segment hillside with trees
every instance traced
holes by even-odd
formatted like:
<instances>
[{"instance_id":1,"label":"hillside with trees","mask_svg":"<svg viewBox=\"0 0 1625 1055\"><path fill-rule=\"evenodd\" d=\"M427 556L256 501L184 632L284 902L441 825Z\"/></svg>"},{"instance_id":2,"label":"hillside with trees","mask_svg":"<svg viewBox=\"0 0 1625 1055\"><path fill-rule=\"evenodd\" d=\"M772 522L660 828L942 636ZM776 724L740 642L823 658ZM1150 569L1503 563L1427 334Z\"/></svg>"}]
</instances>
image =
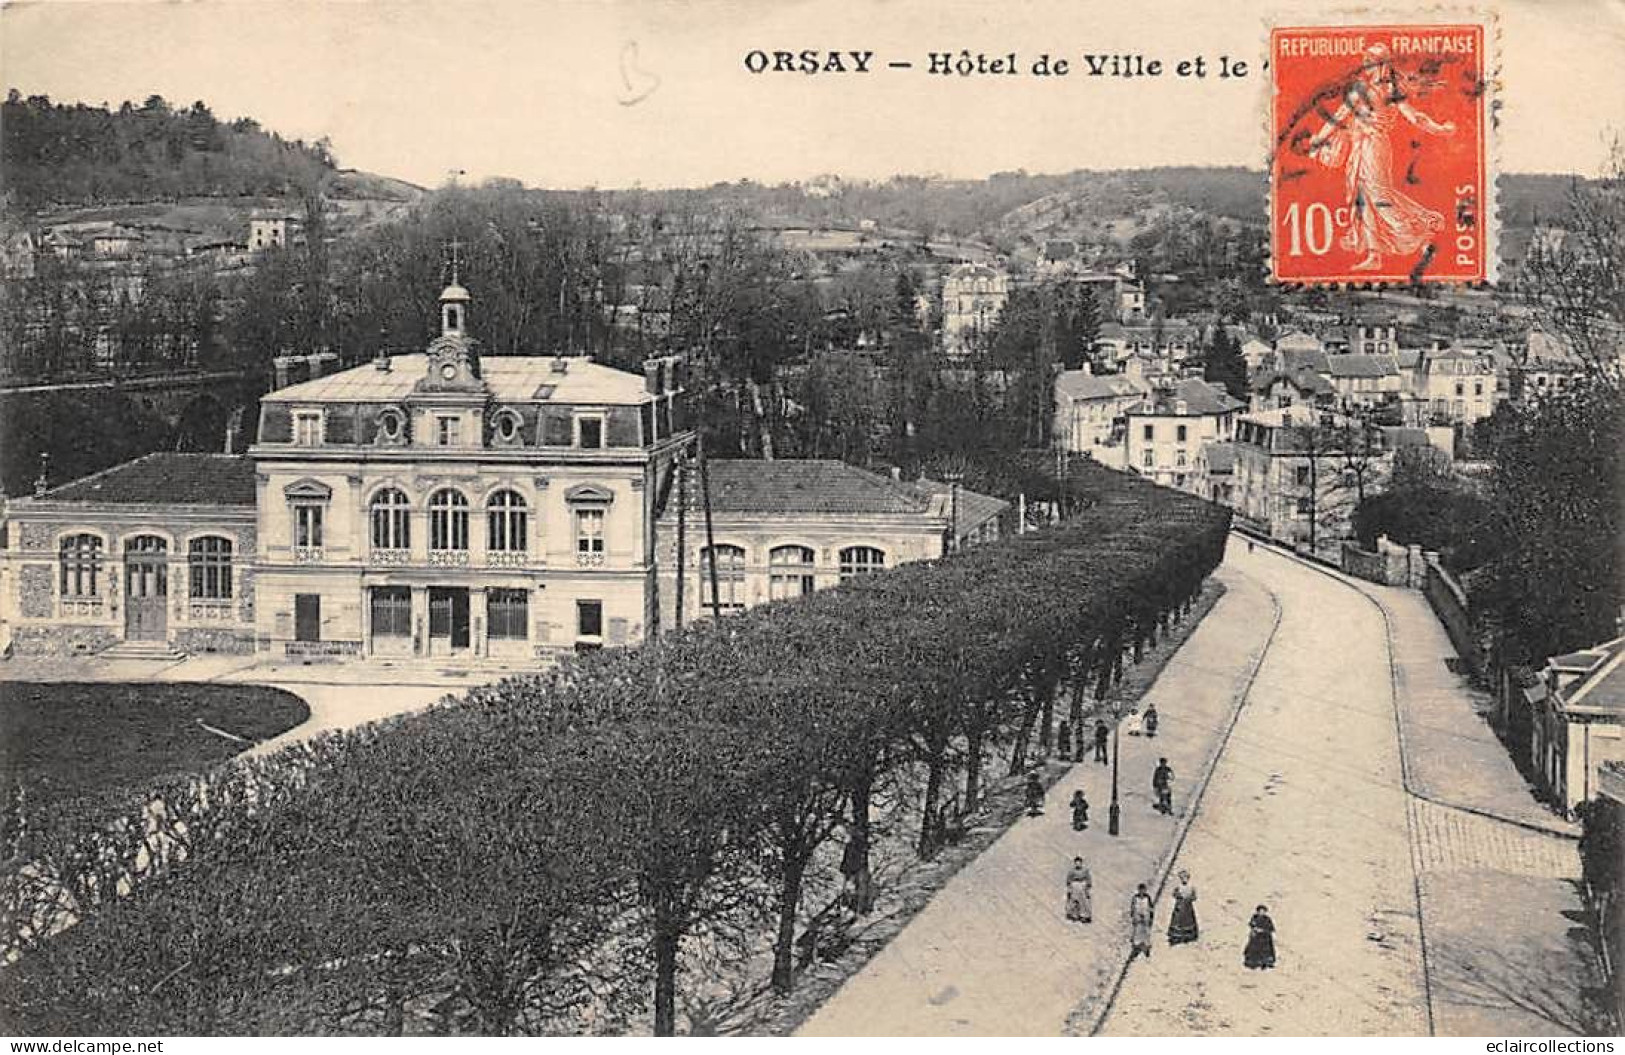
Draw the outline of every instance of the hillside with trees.
<instances>
[{"instance_id":1,"label":"hillside with trees","mask_svg":"<svg viewBox=\"0 0 1625 1055\"><path fill-rule=\"evenodd\" d=\"M54 103L44 95L25 96L13 88L0 109L0 170L7 207L28 211L63 205L88 205L176 199L195 196L296 196L335 168L328 142L289 141L246 118L222 123L202 100L180 109L155 94L139 105L126 101L114 111L102 106Z\"/></svg>"}]
</instances>

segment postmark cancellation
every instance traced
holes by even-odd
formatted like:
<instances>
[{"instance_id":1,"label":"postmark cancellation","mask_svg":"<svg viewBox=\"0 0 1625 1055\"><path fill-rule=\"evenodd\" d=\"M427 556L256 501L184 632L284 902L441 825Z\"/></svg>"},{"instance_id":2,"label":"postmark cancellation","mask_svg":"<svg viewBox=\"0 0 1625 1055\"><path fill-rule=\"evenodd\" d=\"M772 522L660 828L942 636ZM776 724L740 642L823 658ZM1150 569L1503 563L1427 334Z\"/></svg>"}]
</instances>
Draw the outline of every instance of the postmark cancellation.
<instances>
[{"instance_id":1,"label":"postmark cancellation","mask_svg":"<svg viewBox=\"0 0 1625 1055\"><path fill-rule=\"evenodd\" d=\"M1270 279L1279 283L1377 285L1427 283L1477 284L1496 280L1493 127L1493 23L1480 17L1424 22L1346 23L1274 26L1270 31Z\"/></svg>"}]
</instances>

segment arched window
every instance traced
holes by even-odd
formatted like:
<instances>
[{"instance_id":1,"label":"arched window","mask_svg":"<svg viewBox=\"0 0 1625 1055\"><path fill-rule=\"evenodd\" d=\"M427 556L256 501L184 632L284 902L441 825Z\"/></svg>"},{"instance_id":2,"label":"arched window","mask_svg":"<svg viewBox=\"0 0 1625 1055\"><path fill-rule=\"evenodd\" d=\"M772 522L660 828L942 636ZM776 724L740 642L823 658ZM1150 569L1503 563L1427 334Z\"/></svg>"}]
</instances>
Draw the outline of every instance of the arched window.
<instances>
[{"instance_id":1,"label":"arched window","mask_svg":"<svg viewBox=\"0 0 1625 1055\"><path fill-rule=\"evenodd\" d=\"M193 539L189 544L188 557L189 579L189 597L200 600L229 600L232 596L232 567L233 545L229 539L215 535Z\"/></svg>"},{"instance_id":2,"label":"arched window","mask_svg":"<svg viewBox=\"0 0 1625 1055\"><path fill-rule=\"evenodd\" d=\"M488 540L487 547L490 552L513 552L522 553L527 550L527 525L528 509L524 497L515 491L505 489L496 492L489 499L487 505Z\"/></svg>"},{"instance_id":3,"label":"arched window","mask_svg":"<svg viewBox=\"0 0 1625 1055\"><path fill-rule=\"evenodd\" d=\"M60 541L60 593L63 598L95 598L100 595L102 552L102 539L92 534L78 534L65 537Z\"/></svg>"},{"instance_id":4,"label":"arched window","mask_svg":"<svg viewBox=\"0 0 1625 1055\"><path fill-rule=\"evenodd\" d=\"M855 546L842 549L839 554L839 562L840 578L844 580L885 570L885 555L883 551L872 547L862 546Z\"/></svg>"},{"instance_id":5,"label":"arched window","mask_svg":"<svg viewBox=\"0 0 1625 1055\"><path fill-rule=\"evenodd\" d=\"M370 503L371 548L375 550L406 550L410 548L410 512L407 497L400 489L386 487L375 494Z\"/></svg>"},{"instance_id":6,"label":"arched window","mask_svg":"<svg viewBox=\"0 0 1625 1055\"><path fill-rule=\"evenodd\" d=\"M716 597L720 599L720 608L724 610L737 610L745 607L745 549L731 545L719 545L714 547L717 560ZM703 609L709 611L712 607L711 548L702 548L699 561L700 593Z\"/></svg>"},{"instance_id":7,"label":"arched window","mask_svg":"<svg viewBox=\"0 0 1625 1055\"><path fill-rule=\"evenodd\" d=\"M461 492L449 488L435 492L430 501L430 549L440 551L455 550L459 551L468 549L469 525L468 500Z\"/></svg>"},{"instance_id":8,"label":"arched window","mask_svg":"<svg viewBox=\"0 0 1625 1055\"><path fill-rule=\"evenodd\" d=\"M814 571L815 555L812 549L798 545L776 546L770 553L770 598L775 599L804 596L813 592L815 587Z\"/></svg>"}]
</instances>

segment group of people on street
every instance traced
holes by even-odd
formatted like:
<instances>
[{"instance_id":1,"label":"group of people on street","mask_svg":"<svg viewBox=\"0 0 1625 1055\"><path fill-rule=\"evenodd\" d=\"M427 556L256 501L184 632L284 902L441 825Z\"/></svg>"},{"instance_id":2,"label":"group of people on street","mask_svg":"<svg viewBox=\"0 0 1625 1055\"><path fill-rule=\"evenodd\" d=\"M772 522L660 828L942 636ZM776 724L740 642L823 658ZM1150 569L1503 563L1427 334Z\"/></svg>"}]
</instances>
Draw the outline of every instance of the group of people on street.
<instances>
[{"instance_id":1,"label":"group of people on street","mask_svg":"<svg viewBox=\"0 0 1625 1055\"><path fill-rule=\"evenodd\" d=\"M1201 934L1195 907L1198 895L1187 869L1178 871L1178 881L1171 892L1173 906L1166 933L1169 946L1195 943ZM1091 923L1093 918L1093 874L1081 855L1076 857L1065 877L1065 915L1070 922ZM1156 906L1146 883L1139 883L1129 902L1131 956L1151 956ZM1275 967L1274 925L1266 906L1259 904L1249 922L1249 936L1244 951L1244 966L1253 969L1269 969ZM1159 757L1151 779L1155 810L1171 817L1174 772L1166 757ZM1069 804L1073 831L1088 830L1090 805L1083 788L1074 789ZM1093 729L1093 757L1098 763L1109 764L1110 728L1101 720ZM1028 775L1026 798L1029 814L1040 813L1045 790L1036 773ZM1153 705L1146 706L1139 726L1147 738L1155 738L1160 720ZM1057 743L1062 757L1071 758L1072 729L1063 721ZM1076 742L1080 761L1085 748L1084 736L1080 729Z\"/></svg>"},{"instance_id":2,"label":"group of people on street","mask_svg":"<svg viewBox=\"0 0 1625 1055\"><path fill-rule=\"evenodd\" d=\"M1200 935L1195 908L1198 894L1188 871L1181 869L1172 894L1174 905L1167 931L1167 942L1171 946L1195 942ZM1275 928L1266 906L1259 904L1249 922L1249 937L1243 952L1244 966L1251 969L1272 969L1276 963L1274 936ZM1146 883L1140 883L1131 899L1129 909L1131 958L1142 954L1149 958L1151 954L1155 907ZM1073 878L1081 871L1087 885L1088 871L1080 859L1075 859L1068 881L1068 914L1071 919Z\"/></svg>"}]
</instances>

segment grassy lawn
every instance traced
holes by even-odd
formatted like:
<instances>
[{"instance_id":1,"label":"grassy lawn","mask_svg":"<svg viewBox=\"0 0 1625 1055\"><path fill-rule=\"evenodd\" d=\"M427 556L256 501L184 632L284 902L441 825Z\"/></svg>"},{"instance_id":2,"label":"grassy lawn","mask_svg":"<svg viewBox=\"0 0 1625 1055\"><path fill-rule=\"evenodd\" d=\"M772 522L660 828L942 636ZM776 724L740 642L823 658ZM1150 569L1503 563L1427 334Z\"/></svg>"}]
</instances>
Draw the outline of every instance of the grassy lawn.
<instances>
[{"instance_id":1,"label":"grassy lawn","mask_svg":"<svg viewBox=\"0 0 1625 1055\"><path fill-rule=\"evenodd\" d=\"M19 781L35 805L91 794L117 793L119 789L139 787L161 777L202 771L306 720L309 710L302 700L285 691L257 686L167 683L8 683L0 683L0 778L7 787ZM242 739L233 740L204 728L204 724Z\"/></svg>"}]
</instances>

